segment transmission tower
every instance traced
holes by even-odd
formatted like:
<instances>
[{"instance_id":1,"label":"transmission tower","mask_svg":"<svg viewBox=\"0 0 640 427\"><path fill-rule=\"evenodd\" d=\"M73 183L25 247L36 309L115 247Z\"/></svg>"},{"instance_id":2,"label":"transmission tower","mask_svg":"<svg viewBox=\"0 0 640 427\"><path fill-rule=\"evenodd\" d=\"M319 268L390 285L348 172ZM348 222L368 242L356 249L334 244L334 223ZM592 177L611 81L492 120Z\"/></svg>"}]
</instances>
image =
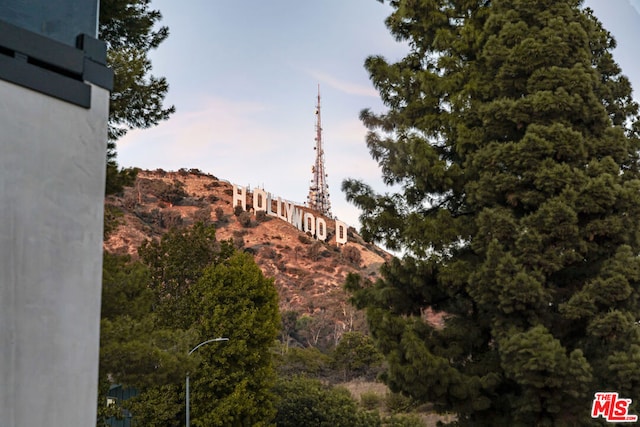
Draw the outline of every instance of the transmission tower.
<instances>
[{"instance_id":1,"label":"transmission tower","mask_svg":"<svg viewBox=\"0 0 640 427\"><path fill-rule=\"evenodd\" d=\"M318 84L318 90L316 112L316 133L314 150L316 151L315 163L312 167L312 177L308 197L308 207L319 212L328 217L332 217L330 208L330 204L327 180L327 175L325 171L324 158L324 153L322 141L321 111L320 106L320 89Z\"/></svg>"}]
</instances>

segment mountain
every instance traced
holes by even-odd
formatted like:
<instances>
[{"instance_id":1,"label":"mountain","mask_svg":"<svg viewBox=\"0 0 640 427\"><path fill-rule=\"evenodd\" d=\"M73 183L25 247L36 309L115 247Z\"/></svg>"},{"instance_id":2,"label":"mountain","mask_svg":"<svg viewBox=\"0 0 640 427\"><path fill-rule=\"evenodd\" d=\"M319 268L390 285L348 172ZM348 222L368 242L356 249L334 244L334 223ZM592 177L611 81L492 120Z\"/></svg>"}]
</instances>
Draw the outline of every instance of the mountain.
<instances>
[{"instance_id":1,"label":"mountain","mask_svg":"<svg viewBox=\"0 0 640 427\"><path fill-rule=\"evenodd\" d=\"M106 251L137 257L137 248L148 239L158 239L172 227L185 227L200 221L215 224L217 240L232 240L236 248L252 253L265 275L273 278L280 297L280 308L284 319L294 320L298 325L301 320L305 327L288 337L302 345L329 346L335 343L345 331L364 329L363 315L352 308L342 287L348 273L357 273L372 280L376 279L380 266L392 256L378 247L365 242L352 227L340 228L342 224L306 208L286 201L271 200L271 213L254 211L252 193L236 195L235 200L245 198L246 209L234 206L234 184L194 169L188 170L182 169L176 172L139 170L133 186L125 188L122 194L106 197L105 208L108 214L117 216L118 224L108 235L103 245ZM297 227L304 228L303 222L321 224L321 229L315 234L326 235L326 241L318 240L308 232L301 231ZM337 231L341 240L347 239L345 244L336 243ZM266 199L256 199L259 206L265 206Z\"/></svg>"}]
</instances>

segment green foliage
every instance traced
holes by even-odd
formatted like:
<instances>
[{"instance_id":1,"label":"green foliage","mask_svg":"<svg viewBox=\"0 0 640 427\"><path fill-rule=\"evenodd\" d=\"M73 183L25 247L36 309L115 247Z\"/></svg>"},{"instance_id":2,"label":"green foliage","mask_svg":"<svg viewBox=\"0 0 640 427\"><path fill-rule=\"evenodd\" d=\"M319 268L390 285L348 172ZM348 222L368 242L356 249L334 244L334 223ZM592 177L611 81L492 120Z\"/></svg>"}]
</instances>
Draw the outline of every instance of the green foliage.
<instances>
[{"instance_id":1,"label":"green foliage","mask_svg":"<svg viewBox=\"0 0 640 427\"><path fill-rule=\"evenodd\" d=\"M414 401L409 397L400 393L387 392L384 398L384 403L387 411L393 414L408 412L416 406Z\"/></svg>"},{"instance_id":2,"label":"green foliage","mask_svg":"<svg viewBox=\"0 0 640 427\"><path fill-rule=\"evenodd\" d=\"M103 237L105 241L113 231L115 231L120 224L120 219L123 215L122 210L112 205L105 204L104 211Z\"/></svg>"},{"instance_id":3,"label":"green foliage","mask_svg":"<svg viewBox=\"0 0 640 427\"><path fill-rule=\"evenodd\" d=\"M228 242L216 242L214 227L199 223L188 229L172 230L159 241L148 242L139 249L141 262L134 262L128 258L105 255L101 336L100 379L100 402L104 402L105 393L113 381L134 388L139 392L137 397L121 404L134 414L134 420L141 425L180 425L184 417L184 383L187 372L192 374L192 417L194 426L268 425L275 413L271 391L275 378L270 349L277 337L280 321L278 313L277 294L272 280L265 277L249 255L236 252ZM207 344L189 356L189 351L200 342L219 336L227 337L230 341ZM99 403L99 416L102 420L109 415L105 406Z\"/></svg>"},{"instance_id":4,"label":"green foliage","mask_svg":"<svg viewBox=\"0 0 640 427\"><path fill-rule=\"evenodd\" d=\"M194 384L192 396L194 425L207 426L250 425L254 426L267 425L274 415L273 396L270 391L275 381L275 370L273 366L270 349L277 337L280 321L278 310L277 293L272 280L265 277L251 256L245 253L236 253L222 262L213 264L206 268L193 289L196 310L199 316L197 323L202 335L208 337L222 336L230 339L215 348L211 345L197 350L203 362L197 371L192 374Z\"/></svg>"},{"instance_id":5,"label":"green foliage","mask_svg":"<svg viewBox=\"0 0 640 427\"><path fill-rule=\"evenodd\" d=\"M299 376L279 380L274 389L275 394L279 397L275 422L278 427L297 427L301 426L328 427L373 427L382 425L379 416L375 413L359 411L356 403L352 398L348 390L343 388L324 385L318 380Z\"/></svg>"},{"instance_id":6,"label":"green foliage","mask_svg":"<svg viewBox=\"0 0 640 427\"><path fill-rule=\"evenodd\" d=\"M382 400L381 396L377 393L373 391L369 391L367 392L363 392L360 396L360 402L364 409L369 410L373 410L378 408L381 404Z\"/></svg>"},{"instance_id":7,"label":"green foliage","mask_svg":"<svg viewBox=\"0 0 640 427\"><path fill-rule=\"evenodd\" d=\"M366 377L375 376L382 364L383 356L376 348L371 337L360 332L346 332L342 336L333 353L333 365L342 372L344 382L359 377Z\"/></svg>"},{"instance_id":8,"label":"green foliage","mask_svg":"<svg viewBox=\"0 0 640 427\"><path fill-rule=\"evenodd\" d=\"M120 169L115 159L115 144L110 143L107 157L106 174L105 194L108 195L121 193L126 186L132 186L134 183L138 172L138 168L128 168Z\"/></svg>"},{"instance_id":9,"label":"green foliage","mask_svg":"<svg viewBox=\"0 0 640 427\"><path fill-rule=\"evenodd\" d=\"M291 347L276 358L278 374L285 377L300 375L305 375L317 378L327 376L331 362L331 357L323 353L317 347Z\"/></svg>"},{"instance_id":10,"label":"green foliage","mask_svg":"<svg viewBox=\"0 0 640 427\"><path fill-rule=\"evenodd\" d=\"M221 262L231 256L234 250L232 245L228 242L218 242L215 237L215 226L198 223L191 228L173 229L163 236L160 241L148 241L139 248L139 253L142 260L149 268L151 276L149 286L154 291L156 311L160 317L158 321L188 329L196 319L190 289L199 279L207 266Z\"/></svg>"},{"instance_id":11,"label":"green foliage","mask_svg":"<svg viewBox=\"0 0 640 427\"><path fill-rule=\"evenodd\" d=\"M611 57L615 43L593 15L573 0L553 1L502 0L487 2L454 1L392 2L393 12L386 22L394 37L409 44L409 53L395 64L375 55L364 63L388 111L380 115L365 110L360 116L370 131L366 141L388 184L394 184L394 192L380 195L361 182L349 180L342 184L348 198L361 209L362 235L406 254L382 267L383 279L372 285L353 277L347 280L357 306L366 310L372 336L390 364L385 379L389 386L422 402L432 402L438 411L456 413L458 425L590 425L589 408L596 390L613 390L632 398L640 395L640 330L636 323L640 316L640 191L638 106L632 101L630 84ZM444 314L444 323L434 321L433 314Z\"/></svg>"},{"instance_id":12,"label":"green foliage","mask_svg":"<svg viewBox=\"0 0 640 427\"><path fill-rule=\"evenodd\" d=\"M137 262L132 262L129 257L111 255L105 252L103 266L102 312L99 373L99 395L98 416L105 419L109 414L103 403L110 384L117 383L134 387L141 392L140 400L150 399L156 389L172 383L181 383L187 371L193 367L194 361L187 357L189 343L198 338L196 333L176 328L159 327L156 316L152 309L154 300L153 292L146 286L150 278L148 268Z\"/></svg>"},{"instance_id":13,"label":"green foliage","mask_svg":"<svg viewBox=\"0 0 640 427\"><path fill-rule=\"evenodd\" d=\"M150 427L179 427L184 425L183 412L183 389L175 384L171 384L149 389L124 403L129 411L133 414L135 425Z\"/></svg>"},{"instance_id":14,"label":"green foliage","mask_svg":"<svg viewBox=\"0 0 640 427\"><path fill-rule=\"evenodd\" d=\"M384 417L383 424L384 427L426 427L426 425L420 418L417 414L395 414L385 418Z\"/></svg>"},{"instance_id":15,"label":"green foliage","mask_svg":"<svg viewBox=\"0 0 640 427\"><path fill-rule=\"evenodd\" d=\"M116 160L115 141L126 133L128 129L151 127L166 119L175 111L175 107L164 108L163 103L169 86L165 78L151 75L151 63L148 57L149 52L159 46L168 36L169 32L167 27L154 28L162 17L159 11L149 9L150 0L101 0L100 5L99 38L108 44L107 64L114 72L114 87L112 91L109 109L109 134L107 158L107 175L106 194L112 194L121 191L123 186L132 184L136 174L129 170L119 170Z\"/></svg>"}]
</instances>

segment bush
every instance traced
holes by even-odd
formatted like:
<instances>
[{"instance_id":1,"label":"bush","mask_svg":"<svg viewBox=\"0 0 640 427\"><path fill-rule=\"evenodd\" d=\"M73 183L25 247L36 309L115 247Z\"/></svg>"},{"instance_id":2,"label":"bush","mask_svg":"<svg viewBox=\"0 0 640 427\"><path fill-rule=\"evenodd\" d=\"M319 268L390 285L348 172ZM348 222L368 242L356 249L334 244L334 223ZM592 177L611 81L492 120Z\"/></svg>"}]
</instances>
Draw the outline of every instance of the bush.
<instances>
[{"instance_id":1,"label":"bush","mask_svg":"<svg viewBox=\"0 0 640 427\"><path fill-rule=\"evenodd\" d=\"M384 419L383 427L426 427L426 424L422 420L417 414L394 414Z\"/></svg>"},{"instance_id":2,"label":"bush","mask_svg":"<svg viewBox=\"0 0 640 427\"><path fill-rule=\"evenodd\" d=\"M225 222L226 220L225 213L224 215L224 210L220 207L216 207L214 213L215 211L215 214L217 221L221 222Z\"/></svg>"},{"instance_id":3,"label":"bush","mask_svg":"<svg viewBox=\"0 0 640 427\"><path fill-rule=\"evenodd\" d=\"M275 249L269 246L264 246L261 252L264 257L268 259L274 259L279 258L278 254Z\"/></svg>"},{"instance_id":4,"label":"bush","mask_svg":"<svg viewBox=\"0 0 640 427\"><path fill-rule=\"evenodd\" d=\"M210 206L206 206L197 210L194 214L194 222L201 222L206 225L209 225L211 221L211 208Z\"/></svg>"},{"instance_id":5,"label":"bush","mask_svg":"<svg viewBox=\"0 0 640 427\"><path fill-rule=\"evenodd\" d=\"M413 401L408 397L400 393L396 393L388 392L386 395L384 400L387 411L396 414L400 412L406 412L410 410L414 405Z\"/></svg>"},{"instance_id":6,"label":"bush","mask_svg":"<svg viewBox=\"0 0 640 427\"><path fill-rule=\"evenodd\" d=\"M360 332L346 332L342 337L335 349L333 355L333 364L337 369L341 370L345 381L358 377L375 377L382 365L383 357L373 344L372 338Z\"/></svg>"},{"instance_id":7,"label":"bush","mask_svg":"<svg viewBox=\"0 0 640 427\"><path fill-rule=\"evenodd\" d=\"M360 251L354 246L346 245L342 247L342 253L345 259L351 264L355 266L360 266L362 260L362 256Z\"/></svg>"},{"instance_id":8,"label":"bush","mask_svg":"<svg viewBox=\"0 0 640 427\"><path fill-rule=\"evenodd\" d=\"M311 241L307 236L303 234L299 234L298 237L298 239L301 243L306 244L310 244L311 242Z\"/></svg>"},{"instance_id":9,"label":"bush","mask_svg":"<svg viewBox=\"0 0 640 427\"><path fill-rule=\"evenodd\" d=\"M329 370L330 358L315 347L308 347L304 348L296 347L290 347L277 361L277 369L280 375L284 376L307 375L317 377L324 376ZM298 339L297 335L297 331L292 331L289 335L294 339Z\"/></svg>"},{"instance_id":10,"label":"bush","mask_svg":"<svg viewBox=\"0 0 640 427\"><path fill-rule=\"evenodd\" d=\"M252 220L251 215L249 212L243 211L238 215L238 220L242 227L247 228L251 227L252 225Z\"/></svg>"},{"instance_id":11,"label":"bush","mask_svg":"<svg viewBox=\"0 0 640 427\"><path fill-rule=\"evenodd\" d=\"M161 200L172 205L174 205L178 203L189 195L183 190L183 184L175 180L173 184L168 184L162 181L157 181L154 186L153 190L155 195Z\"/></svg>"},{"instance_id":12,"label":"bush","mask_svg":"<svg viewBox=\"0 0 640 427\"><path fill-rule=\"evenodd\" d=\"M374 413L366 413L359 410L349 391L341 387L333 387L325 385L317 380L304 377L281 378L276 385L274 391L280 399L276 406L277 412L274 422L278 427L320 426L343 427L374 427L382 425L379 416Z\"/></svg>"},{"instance_id":13,"label":"bush","mask_svg":"<svg viewBox=\"0 0 640 427\"><path fill-rule=\"evenodd\" d=\"M267 215L265 211L264 211L261 210L256 212L256 221L259 222L259 223L268 221L272 219L273 218L268 215Z\"/></svg>"},{"instance_id":14,"label":"bush","mask_svg":"<svg viewBox=\"0 0 640 427\"><path fill-rule=\"evenodd\" d=\"M121 222L120 219L124 214L122 210L112 205L105 205L104 213L103 232L103 239L106 240L110 233L117 229Z\"/></svg>"},{"instance_id":15,"label":"bush","mask_svg":"<svg viewBox=\"0 0 640 427\"><path fill-rule=\"evenodd\" d=\"M316 242L307 248L307 257L313 261L316 261L320 259L322 246L319 242Z\"/></svg>"},{"instance_id":16,"label":"bush","mask_svg":"<svg viewBox=\"0 0 640 427\"><path fill-rule=\"evenodd\" d=\"M363 392L360 396L360 401L363 408L367 410L373 410L379 407L382 402L382 397L378 394L372 391Z\"/></svg>"},{"instance_id":17,"label":"bush","mask_svg":"<svg viewBox=\"0 0 640 427\"><path fill-rule=\"evenodd\" d=\"M161 214L161 226L165 228L172 228L181 226L183 223L183 219L178 211L164 210Z\"/></svg>"},{"instance_id":18,"label":"bush","mask_svg":"<svg viewBox=\"0 0 640 427\"><path fill-rule=\"evenodd\" d=\"M234 236L233 239L234 248L241 249L244 247L245 243L244 238L241 236Z\"/></svg>"}]
</instances>

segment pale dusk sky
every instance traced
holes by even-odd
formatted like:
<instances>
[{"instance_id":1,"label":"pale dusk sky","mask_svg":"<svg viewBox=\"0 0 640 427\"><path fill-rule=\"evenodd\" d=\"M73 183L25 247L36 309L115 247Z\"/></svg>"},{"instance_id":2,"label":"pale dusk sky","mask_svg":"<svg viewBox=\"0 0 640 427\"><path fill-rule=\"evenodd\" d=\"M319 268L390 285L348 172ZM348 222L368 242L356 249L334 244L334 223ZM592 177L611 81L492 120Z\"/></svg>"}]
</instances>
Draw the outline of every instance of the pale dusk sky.
<instances>
[{"instance_id":1,"label":"pale dusk sky","mask_svg":"<svg viewBox=\"0 0 640 427\"><path fill-rule=\"evenodd\" d=\"M340 187L345 178L363 179L381 193L385 191L377 165L371 158L365 143L366 130L357 117L364 107L380 112L385 110L363 66L366 56L381 54L391 62L402 57L407 47L395 42L383 22L391 8L374 0L325 0L313 2L294 0L252 0L238 1L194 0L183 2L172 0L152 0L151 8L160 10L171 35L152 55L153 74L167 77L170 87L166 102L176 106L177 112L167 121L151 129L132 131L118 142L118 161L121 166L171 170L196 168L239 185L263 188L275 196L301 203L306 201L314 158L316 88L320 85L325 161L330 189L333 214L350 225L358 227L358 209L347 203ZM592 9L619 43L613 55L637 91L640 86L640 61L636 46L640 37L640 0L588 0L584 4Z\"/></svg>"}]
</instances>

